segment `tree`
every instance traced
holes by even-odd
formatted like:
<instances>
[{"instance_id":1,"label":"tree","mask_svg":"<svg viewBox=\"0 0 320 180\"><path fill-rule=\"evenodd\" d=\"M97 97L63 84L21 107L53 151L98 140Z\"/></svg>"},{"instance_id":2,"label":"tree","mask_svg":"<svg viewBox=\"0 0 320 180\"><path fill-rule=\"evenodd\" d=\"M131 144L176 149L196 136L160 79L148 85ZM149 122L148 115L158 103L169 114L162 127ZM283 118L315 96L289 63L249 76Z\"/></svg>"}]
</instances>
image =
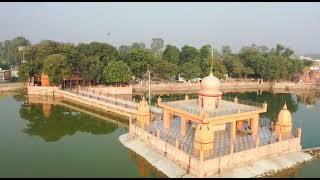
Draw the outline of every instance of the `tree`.
<instances>
[{"instance_id":1,"label":"tree","mask_svg":"<svg viewBox=\"0 0 320 180\"><path fill-rule=\"evenodd\" d=\"M200 77L201 73L201 70L199 66L191 62L190 62L183 64L180 70L181 74L185 75L184 76L187 80L191 80L191 79Z\"/></svg>"},{"instance_id":2,"label":"tree","mask_svg":"<svg viewBox=\"0 0 320 180\"><path fill-rule=\"evenodd\" d=\"M167 45L162 55L162 58L167 61L174 64L178 64L179 60L180 53L180 49L178 47L171 45Z\"/></svg>"},{"instance_id":3,"label":"tree","mask_svg":"<svg viewBox=\"0 0 320 180\"><path fill-rule=\"evenodd\" d=\"M62 83L63 78L69 77L71 73L69 68L66 63L66 58L64 55L60 54L52 54L54 55L49 55L48 57L44 59L44 63L43 68L44 73L48 75L49 77L50 83L57 85Z\"/></svg>"},{"instance_id":4,"label":"tree","mask_svg":"<svg viewBox=\"0 0 320 180\"><path fill-rule=\"evenodd\" d=\"M107 65L110 61L114 60L118 60L119 58L118 50L113 46L106 43L92 42L88 44L86 44L82 43L77 46L78 51L84 56L90 57L94 56L98 58L98 59L103 65Z\"/></svg>"},{"instance_id":5,"label":"tree","mask_svg":"<svg viewBox=\"0 0 320 180\"><path fill-rule=\"evenodd\" d=\"M201 76L203 77L208 75L207 72L210 67L211 64L208 63L212 63L207 60L210 58L211 58L211 46L209 45L205 45L200 48L200 68L202 73Z\"/></svg>"},{"instance_id":6,"label":"tree","mask_svg":"<svg viewBox=\"0 0 320 180\"><path fill-rule=\"evenodd\" d=\"M247 75L251 75L255 73L254 72L253 69L249 67L245 67L241 61L239 57L235 56L231 61L232 62L232 66L231 70L232 70L231 72L236 75L236 76L241 78L243 76L247 77Z\"/></svg>"},{"instance_id":7,"label":"tree","mask_svg":"<svg viewBox=\"0 0 320 180\"><path fill-rule=\"evenodd\" d=\"M143 42L137 43L139 42L134 42L131 46L132 49L136 48L145 49L146 47L144 43Z\"/></svg>"},{"instance_id":8,"label":"tree","mask_svg":"<svg viewBox=\"0 0 320 180\"><path fill-rule=\"evenodd\" d=\"M122 61L111 61L105 68L103 71L103 82L106 84L113 84L120 85L118 84L128 83L128 82L131 78L131 72L127 65Z\"/></svg>"},{"instance_id":9,"label":"tree","mask_svg":"<svg viewBox=\"0 0 320 180\"><path fill-rule=\"evenodd\" d=\"M223 46L222 49L222 54L223 58L227 58L231 56L232 55L232 51L230 47L231 46Z\"/></svg>"},{"instance_id":10,"label":"tree","mask_svg":"<svg viewBox=\"0 0 320 180\"><path fill-rule=\"evenodd\" d=\"M119 55L121 60L126 61L126 59L131 49L131 47L126 45L121 45L118 50L119 51Z\"/></svg>"},{"instance_id":11,"label":"tree","mask_svg":"<svg viewBox=\"0 0 320 180\"><path fill-rule=\"evenodd\" d=\"M42 60L49 56L50 55L61 53L61 49L63 49L59 47L61 43L49 40L44 40L39 43L32 46L31 51L32 51L31 60Z\"/></svg>"},{"instance_id":12,"label":"tree","mask_svg":"<svg viewBox=\"0 0 320 180\"><path fill-rule=\"evenodd\" d=\"M1 60L3 64L16 65L20 64L21 60L21 55L18 50L19 47L22 46L27 46L31 45L30 41L24 37L19 36L11 40L6 40L2 43L1 41L0 50L0 62Z\"/></svg>"},{"instance_id":13,"label":"tree","mask_svg":"<svg viewBox=\"0 0 320 180\"><path fill-rule=\"evenodd\" d=\"M102 78L102 73L104 68L104 64L100 61L98 56L89 56L81 59L80 58L79 66L80 64L79 69L81 73L81 77L85 80L89 81L91 84L92 80L94 82L101 82Z\"/></svg>"},{"instance_id":14,"label":"tree","mask_svg":"<svg viewBox=\"0 0 320 180\"><path fill-rule=\"evenodd\" d=\"M222 61L222 59L214 59L213 64L213 75L219 78L219 79L223 79L225 74L227 74L227 70L225 66Z\"/></svg>"},{"instance_id":15,"label":"tree","mask_svg":"<svg viewBox=\"0 0 320 180\"><path fill-rule=\"evenodd\" d=\"M153 38L152 41L151 46L152 52L156 55L160 55L162 48L163 50L164 44L164 40L161 38Z\"/></svg>"},{"instance_id":16,"label":"tree","mask_svg":"<svg viewBox=\"0 0 320 180\"><path fill-rule=\"evenodd\" d=\"M154 78L167 79L171 79L176 75L178 71L178 67L177 65L164 60L157 60L151 67L151 71Z\"/></svg>"},{"instance_id":17,"label":"tree","mask_svg":"<svg viewBox=\"0 0 320 180\"><path fill-rule=\"evenodd\" d=\"M141 78L142 74L147 71L147 67L148 69L152 63L153 59L153 57L151 53L145 49L139 48L134 48L132 49L131 49L128 55L128 64L134 76L139 77Z\"/></svg>"},{"instance_id":18,"label":"tree","mask_svg":"<svg viewBox=\"0 0 320 180\"><path fill-rule=\"evenodd\" d=\"M194 47L193 47L186 45L182 47L181 50L179 61L179 64L191 63L195 63L193 64L199 66L200 58L198 50Z\"/></svg>"}]
</instances>

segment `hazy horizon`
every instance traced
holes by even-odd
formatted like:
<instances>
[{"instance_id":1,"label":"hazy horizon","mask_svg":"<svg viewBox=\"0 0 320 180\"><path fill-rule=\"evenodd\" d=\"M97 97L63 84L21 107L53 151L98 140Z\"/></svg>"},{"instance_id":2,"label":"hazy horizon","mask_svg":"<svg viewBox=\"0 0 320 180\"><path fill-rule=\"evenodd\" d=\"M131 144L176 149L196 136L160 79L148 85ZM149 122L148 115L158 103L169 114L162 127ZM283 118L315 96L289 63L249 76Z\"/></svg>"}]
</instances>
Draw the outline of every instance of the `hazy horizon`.
<instances>
[{"instance_id":1,"label":"hazy horizon","mask_svg":"<svg viewBox=\"0 0 320 180\"><path fill-rule=\"evenodd\" d=\"M86 3L47 2L35 3L1 3L0 4L0 21L1 25L0 42L18 36L23 36L27 38L33 43L37 43L43 40L50 40L73 43L98 41L108 43L118 47L122 45L129 45L135 42L143 42L150 48L151 38L163 38L166 44L176 45L180 48L186 44L197 47L206 44L213 44L215 48L221 50L222 45L229 45L233 51L238 51L240 47L253 44L273 47L278 43L294 49L296 54L320 54L316 44L320 39L319 32L320 26L316 24L320 16L320 3L203 3L159 3L129 3L125 2L117 3L104 2Z\"/></svg>"}]
</instances>

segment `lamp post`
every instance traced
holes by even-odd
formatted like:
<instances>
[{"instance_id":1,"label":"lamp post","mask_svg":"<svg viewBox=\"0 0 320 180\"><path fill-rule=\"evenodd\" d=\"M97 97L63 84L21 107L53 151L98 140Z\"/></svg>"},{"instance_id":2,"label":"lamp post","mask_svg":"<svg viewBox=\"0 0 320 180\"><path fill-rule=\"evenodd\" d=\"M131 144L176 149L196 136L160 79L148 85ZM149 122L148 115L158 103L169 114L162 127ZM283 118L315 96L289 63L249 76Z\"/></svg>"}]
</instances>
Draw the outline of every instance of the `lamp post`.
<instances>
[{"instance_id":1,"label":"lamp post","mask_svg":"<svg viewBox=\"0 0 320 180\"><path fill-rule=\"evenodd\" d=\"M148 73L148 80L149 78L148 85L148 96L149 98L148 97L149 101L149 106L151 106L151 96L150 83L150 71L151 70L147 69Z\"/></svg>"}]
</instances>

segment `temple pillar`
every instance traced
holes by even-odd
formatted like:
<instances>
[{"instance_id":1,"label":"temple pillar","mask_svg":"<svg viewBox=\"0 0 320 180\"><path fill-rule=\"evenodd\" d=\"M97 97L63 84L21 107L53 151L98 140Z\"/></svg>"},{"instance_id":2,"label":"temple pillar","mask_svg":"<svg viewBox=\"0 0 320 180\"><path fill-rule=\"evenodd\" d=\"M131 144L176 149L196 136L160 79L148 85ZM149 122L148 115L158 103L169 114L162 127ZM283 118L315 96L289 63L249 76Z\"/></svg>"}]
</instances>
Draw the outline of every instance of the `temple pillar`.
<instances>
[{"instance_id":1,"label":"temple pillar","mask_svg":"<svg viewBox=\"0 0 320 180\"><path fill-rule=\"evenodd\" d=\"M187 128L187 119L186 121L185 117L181 116L181 128L180 132L181 136L185 136Z\"/></svg>"},{"instance_id":2,"label":"temple pillar","mask_svg":"<svg viewBox=\"0 0 320 180\"><path fill-rule=\"evenodd\" d=\"M260 138L259 140L260 135L259 134L256 136L255 147L258 148L259 146Z\"/></svg>"},{"instance_id":3,"label":"temple pillar","mask_svg":"<svg viewBox=\"0 0 320 180\"><path fill-rule=\"evenodd\" d=\"M163 114L164 128L170 128L171 122L171 114L168 110L164 109Z\"/></svg>"},{"instance_id":4,"label":"temple pillar","mask_svg":"<svg viewBox=\"0 0 320 180\"><path fill-rule=\"evenodd\" d=\"M178 139L176 139L175 146L178 150L179 148L179 146L180 144Z\"/></svg>"},{"instance_id":5,"label":"temple pillar","mask_svg":"<svg viewBox=\"0 0 320 180\"><path fill-rule=\"evenodd\" d=\"M251 127L252 135L253 137L257 137L259 126L259 116L257 115L256 117L255 115L252 119L251 117Z\"/></svg>"},{"instance_id":6,"label":"temple pillar","mask_svg":"<svg viewBox=\"0 0 320 180\"><path fill-rule=\"evenodd\" d=\"M236 130L236 122L232 122L231 124L230 133L230 153L233 153L234 144L235 140Z\"/></svg>"}]
</instances>

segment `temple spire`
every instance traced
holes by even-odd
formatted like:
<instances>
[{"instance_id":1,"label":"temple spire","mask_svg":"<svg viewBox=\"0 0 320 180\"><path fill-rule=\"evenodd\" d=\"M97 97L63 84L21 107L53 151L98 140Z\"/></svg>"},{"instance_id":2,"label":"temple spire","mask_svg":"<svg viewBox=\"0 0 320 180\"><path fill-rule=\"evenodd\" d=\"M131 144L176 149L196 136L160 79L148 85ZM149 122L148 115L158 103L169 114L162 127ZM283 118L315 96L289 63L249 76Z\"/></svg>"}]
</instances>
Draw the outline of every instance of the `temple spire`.
<instances>
[{"instance_id":1,"label":"temple spire","mask_svg":"<svg viewBox=\"0 0 320 180\"><path fill-rule=\"evenodd\" d=\"M213 47L212 45L211 52L211 63L210 72L210 76L213 76L212 69L213 71Z\"/></svg>"},{"instance_id":2,"label":"temple spire","mask_svg":"<svg viewBox=\"0 0 320 180\"><path fill-rule=\"evenodd\" d=\"M286 101L283 107L284 110L287 110L287 108Z\"/></svg>"}]
</instances>

